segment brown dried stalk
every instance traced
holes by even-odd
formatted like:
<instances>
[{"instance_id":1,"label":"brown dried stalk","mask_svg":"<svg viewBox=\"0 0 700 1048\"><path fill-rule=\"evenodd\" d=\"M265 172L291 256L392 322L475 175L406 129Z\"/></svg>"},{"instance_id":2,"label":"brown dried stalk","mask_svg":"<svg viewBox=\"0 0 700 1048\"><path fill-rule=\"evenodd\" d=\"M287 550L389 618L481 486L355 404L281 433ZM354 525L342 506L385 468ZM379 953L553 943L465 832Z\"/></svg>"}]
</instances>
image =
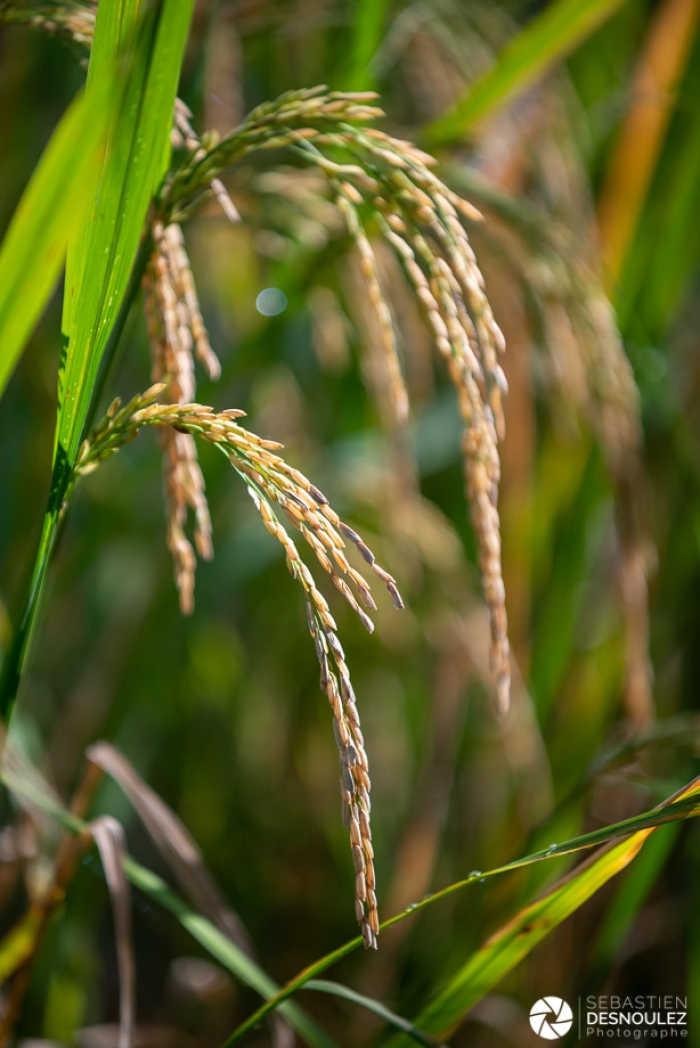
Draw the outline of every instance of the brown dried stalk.
<instances>
[{"instance_id":1,"label":"brown dried stalk","mask_svg":"<svg viewBox=\"0 0 700 1048\"><path fill-rule=\"evenodd\" d=\"M404 606L394 578L376 563L374 555L355 531L342 522L323 494L302 474L275 453L282 445L261 438L240 426L236 420L244 413L235 409L219 413L200 404L161 404L154 401L165 389L161 382L123 407L117 399L81 449L73 481L95 469L100 462L136 436L144 425L199 437L217 446L241 476L268 532L282 544L289 572L303 589L309 625L321 669L321 686L333 711L335 737L341 760L341 790L344 822L349 828L356 879L356 913L367 947L376 947L378 921L371 835L368 763L353 688L333 616L310 571L279 518L280 509L304 539L323 568L370 632L375 628L365 609L376 608L367 578L350 565L345 552L348 542L355 546L374 574L384 582L396 607Z\"/></svg>"}]
</instances>

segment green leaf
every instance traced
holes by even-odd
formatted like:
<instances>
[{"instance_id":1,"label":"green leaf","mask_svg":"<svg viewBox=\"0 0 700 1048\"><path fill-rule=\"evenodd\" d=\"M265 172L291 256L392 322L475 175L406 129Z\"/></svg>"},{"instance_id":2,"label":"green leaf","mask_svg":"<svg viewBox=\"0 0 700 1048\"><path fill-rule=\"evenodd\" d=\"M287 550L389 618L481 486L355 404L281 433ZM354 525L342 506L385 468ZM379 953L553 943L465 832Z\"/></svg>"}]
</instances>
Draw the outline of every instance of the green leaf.
<instances>
[{"instance_id":1,"label":"green leaf","mask_svg":"<svg viewBox=\"0 0 700 1048\"><path fill-rule=\"evenodd\" d=\"M371 67L373 59L379 47L385 30L389 5L389 0L357 0L353 22L353 36L350 59L350 63L346 86L348 90L364 91L374 87L375 77Z\"/></svg>"},{"instance_id":2,"label":"green leaf","mask_svg":"<svg viewBox=\"0 0 700 1048\"><path fill-rule=\"evenodd\" d=\"M174 894L158 876L128 857L124 861L125 872L133 885L146 893L149 897L171 913L196 941L206 949L208 953L241 981L266 998L272 996L278 991L278 987L266 973L217 928ZM297 1006L289 1002L279 1010L289 1024L312 1048L334 1048L334 1042Z\"/></svg>"},{"instance_id":3,"label":"green leaf","mask_svg":"<svg viewBox=\"0 0 700 1048\"><path fill-rule=\"evenodd\" d=\"M465 879L427 897L402 912L382 923L381 928L385 929L463 888L519 868L571 854L600 844L621 836L636 834L620 846L623 851L630 846L631 841L638 839L640 848L645 838L657 827L672 821L700 815L700 779L695 779L662 805L653 810L582 836L566 841L488 871L474 873ZM317 976L361 945L363 937L359 936L310 965L288 982L276 996L271 998L237 1028L226 1041L223 1048L229 1048L240 1041L244 1035L259 1024L266 1015ZM599 860L595 855L571 874L568 879L573 879ZM420 1015L416 1022L425 1032L433 1033ZM611 868L606 880L628 863L612 868L612 860L608 860ZM605 864L607 848L601 860ZM495 981L510 969L504 969ZM627 863L634 856L630 853Z\"/></svg>"},{"instance_id":4,"label":"green leaf","mask_svg":"<svg viewBox=\"0 0 700 1048\"><path fill-rule=\"evenodd\" d=\"M503 49L494 67L479 80L452 109L429 125L425 131L425 142L431 147L446 145L456 140L482 118L493 115L513 96L526 90L540 77L581 43L622 4L625 0L554 0L541 14L534 19Z\"/></svg>"},{"instance_id":5,"label":"green leaf","mask_svg":"<svg viewBox=\"0 0 700 1048\"><path fill-rule=\"evenodd\" d=\"M129 70L123 108L111 130L110 148L96 183L89 192L93 205L79 237L69 247L62 333L67 346L65 361L59 376L59 416L57 430L56 462L74 463L101 359L122 306L143 232L148 208L165 171L175 96L194 0L164 0L160 8L142 13L133 0L117 0L99 5L87 90L94 90L117 59Z\"/></svg>"},{"instance_id":6,"label":"green leaf","mask_svg":"<svg viewBox=\"0 0 700 1048\"><path fill-rule=\"evenodd\" d=\"M414 1041L430 1048L436 1048L437 1042L417 1028L409 1021L393 1012L380 1002L357 992L341 984L325 980L311 980L305 984L304 989L318 991L334 995L363 1007L384 1019L387 1023L404 1033Z\"/></svg>"},{"instance_id":7,"label":"green leaf","mask_svg":"<svg viewBox=\"0 0 700 1048\"><path fill-rule=\"evenodd\" d=\"M608 881L628 865L636 856L655 827L646 827L621 843L608 845L576 868L544 896L528 906L470 957L440 993L417 1017L416 1024L428 1032L445 1037L463 1019L468 1011L480 1000L542 940L557 926L579 908ZM677 795L677 799L686 799L700 792L700 783L696 781ZM387 1048L403 1048L409 1043L404 1036L396 1036L387 1041Z\"/></svg>"},{"instance_id":8,"label":"green leaf","mask_svg":"<svg viewBox=\"0 0 700 1048\"><path fill-rule=\"evenodd\" d=\"M657 883L670 852L677 840L681 825L677 823L659 829L648 842L639 858L617 885L615 898L609 907L591 950L589 965L595 971L600 971L613 962L634 920Z\"/></svg>"},{"instance_id":9,"label":"green leaf","mask_svg":"<svg viewBox=\"0 0 700 1048\"><path fill-rule=\"evenodd\" d=\"M106 134L109 111L115 93L116 81L113 76L105 79L101 90L88 97L81 95L71 105L61 120L44 152L14 215L0 250L0 396L3 391L34 326L47 303L62 267L68 242L81 226L85 209L85 187L94 177L100 164L100 147Z\"/></svg>"},{"instance_id":10,"label":"green leaf","mask_svg":"<svg viewBox=\"0 0 700 1048\"><path fill-rule=\"evenodd\" d=\"M160 6L144 11L146 0L136 9L137 0L100 0L86 96L102 95L104 82L111 82L116 69L122 85L121 104L111 107L108 138L100 170L84 190L88 205L79 228L69 242L62 326L63 349L58 382L58 412L49 503L23 614L6 658L0 682L0 718L6 722L11 715L62 510L104 351L124 316L125 298L146 222L148 208L166 170L174 103L194 0L162 0Z\"/></svg>"},{"instance_id":11,"label":"green leaf","mask_svg":"<svg viewBox=\"0 0 700 1048\"><path fill-rule=\"evenodd\" d=\"M276 995L279 987L255 962L209 921L194 910L170 889L161 878L127 855L123 859L124 870L130 882L173 915L186 930L221 964L242 982L266 997ZM53 797L38 773L29 776L18 772L6 763L0 773L1 780L14 795L55 819L57 823L76 835L88 831L88 824L75 816ZM0 977L3 982L18 970L35 949L37 936L44 927L44 916L40 909L30 908L0 942ZM290 1002L280 1010L289 1023L311 1048L336 1048L334 1042L296 1005Z\"/></svg>"},{"instance_id":12,"label":"green leaf","mask_svg":"<svg viewBox=\"0 0 700 1048\"><path fill-rule=\"evenodd\" d=\"M601 857L595 856L585 862L540 900L527 907L471 957L430 1005L419 1014L416 1022L428 1031L445 1036L461 1021L469 1010L480 1000L553 929L582 905L611 878L627 866L637 854L650 830L646 830L627 841L604 849ZM396 1037L387 1042L394 1048L407 1044L406 1039Z\"/></svg>"}]
</instances>

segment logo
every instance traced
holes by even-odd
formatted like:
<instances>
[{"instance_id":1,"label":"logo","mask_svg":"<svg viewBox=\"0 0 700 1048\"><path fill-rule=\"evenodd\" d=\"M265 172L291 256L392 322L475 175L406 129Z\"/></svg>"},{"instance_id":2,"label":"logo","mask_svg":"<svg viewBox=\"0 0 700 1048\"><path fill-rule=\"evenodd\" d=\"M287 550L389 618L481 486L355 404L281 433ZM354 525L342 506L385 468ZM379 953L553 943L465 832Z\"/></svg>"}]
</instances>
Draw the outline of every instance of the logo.
<instances>
[{"instance_id":1,"label":"logo","mask_svg":"<svg viewBox=\"0 0 700 1048\"><path fill-rule=\"evenodd\" d=\"M548 996L539 1000L532 1006L529 1019L532 1029L539 1037L549 1040L559 1039L569 1032L573 1024L573 1015L572 1010L568 1003L556 996Z\"/></svg>"}]
</instances>

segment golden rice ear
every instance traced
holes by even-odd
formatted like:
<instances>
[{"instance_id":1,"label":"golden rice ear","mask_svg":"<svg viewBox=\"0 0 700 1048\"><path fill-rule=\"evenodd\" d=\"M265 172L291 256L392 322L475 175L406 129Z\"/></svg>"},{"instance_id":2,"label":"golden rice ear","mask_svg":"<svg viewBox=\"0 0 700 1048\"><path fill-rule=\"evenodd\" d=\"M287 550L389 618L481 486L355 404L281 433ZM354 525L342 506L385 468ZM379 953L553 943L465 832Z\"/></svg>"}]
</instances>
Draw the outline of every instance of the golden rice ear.
<instances>
[{"instance_id":1,"label":"golden rice ear","mask_svg":"<svg viewBox=\"0 0 700 1048\"><path fill-rule=\"evenodd\" d=\"M437 161L416 147L365 124L384 114L373 103L376 95L333 92L323 86L287 93L256 108L237 129L221 139L204 140L166 182L159 200L163 213L175 218L188 214L211 183L229 165L258 150L290 149L324 174L358 252L367 295L380 335L388 389L395 419L402 423L409 412L391 313L377 273L373 250L364 225L371 221L393 249L422 308L438 355L442 356L457 392L464 428L463 447L467 497L478 542L480 567L491 630L491 660L499 711L508 709L510 686L510 653L501 560L498 490L500 478L498 442L504 434L503 397L507 386L498 358L506 347L484 291L484 282L463 223L480 218L479 212L447 187L432 170Z\"/></svg>"},{"instance_id":2,"label":"golden rice ear","mask_svg":"<svg viewBox=\"0 0 700 1048\"><path fill-rule=\"evenodd\" d=\"M349 231L354 240L359 260L360 270L368 303L373 312L380 338L380 345L385 367L388 395L395 421L400 424L407 422L409 410L408 396L399 359L395 329L391 313L383 292L377 270L375 255L370 242L361 224L355 205L363 201L356 189L348 183L340 183L336 189L336 202L345 219Z\"/></svg>"},{"instance_id":3,"label":"golden rice ear","mask_svg":"<svg viewBox=\"0 0 700 1048\"><path fill-rule=\"evenodd\" d=\"M332 181L338 205L360 256L367 297L377 316L395 417L401 422L409 411L397 353L392 318L378 278L372 249L359 218L358 205L369 203L363 195L371 191L379 228L395 253L421 307L438 353L443 357L456 390L464 428L462 444L467 495L478 542L480 567L491 626L491 663L496 685L496 704L500 713L508 710L510 691L510 653L501 562L500 523L497 504L500 473L498 442L504 434L502 399L508 387L497 356L506 348L483 289L483 280L461 220L474 213L431 173L414 147L369 130L363 136L370 141L369 151L391 159L385 184L349 166L322 164Z\"/></svg>"},{"instance_id":4,"label":"golden rice ear","mask_svg":"<svg viewBox=\"0 0 700 1048\"><path fill-rule=\"evenodd\" d=\"M396 608L404 607L395 579L377 563L374 554L353 529L341 521L324 494L300 472L275 453L282 445L259 437L238 425L236 409L217 413L202 404L162 404L154 401L153 389L101 420L82 448L76 476L85 475L147 425L178 439L194 440L195 435L218 447L242 478L267 531L283 546L288 571L303 590L309 626L321 670L320 683L332 709L335 739L339 750L344 824L349 828L352 856L356 874L356 910L366 947L375 947L379 927L370 822L370 783L367 759L357 706L348 668L330 608L280 518L281 513L302 536L320 564L368 630L375 628L364 608L376 608L368 580L347 560L348 543L355 547L374 575L384 583ZM183 537L181 520L175 520L168 540L182 545L172 553L182 576L178 580L183 601L190 600L194 553ZM177 467L185 460L181 453L174 453Z\"/></svg>"},{"instance_id":5,"label":"golden rice ear","mask_svg":"<svg viewBox=\"0 0 700 1048\"><path fill-rule=\"evenodd\" d=\"M152 377L163 384L170 398L180 403L193 401L195 393L195 354L205 367L210 378L219 378L220 364L210 345L202 317L182 232L177 224L164 225L156 220L152 232L154 248L144 279L145 308L152 359ZM205 492L205 483L198 461L195 440L187 433L169 429L161 433L166 514L166 540L173 559L175 581L183 614L190 614L194 607L194 591L197 554L204 559L211 559L213 552L210 514ZM194 513L194 547L187 535L186 528L189 509Z\"/></svg>"}]
</instances>

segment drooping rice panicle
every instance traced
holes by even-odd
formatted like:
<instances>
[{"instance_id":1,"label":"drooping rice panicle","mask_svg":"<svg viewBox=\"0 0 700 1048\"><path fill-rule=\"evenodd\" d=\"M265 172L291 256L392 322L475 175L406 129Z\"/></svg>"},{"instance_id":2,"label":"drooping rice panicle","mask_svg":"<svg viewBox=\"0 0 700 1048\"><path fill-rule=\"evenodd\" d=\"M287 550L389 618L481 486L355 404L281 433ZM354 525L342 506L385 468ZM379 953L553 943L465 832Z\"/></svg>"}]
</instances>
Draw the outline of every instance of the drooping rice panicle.
<instances>
[{"instance_id":1,"label":"drooping rice panicle","mask_svg":"<svg viewBox=\"0 0 700 1048\"><path fill-rule=\"evenodd\" d=\"M274 452L283 446L277 442L261 438L240 426L235 420L245 413L235 409L218 413L200 404L162 404L154 401L166 388L160 382L123 408L115 400L108 414L83 445L76 471L78 475L88 472L103 458L108 456L133 437L142 426L177 429L216 445L244 478L258 486L264 496L277 504L311 547L319 562L345 596L349 579L365 607L374 608L369 585L364 577L349 565L344 552L347 540L353 544L374 573L383 581L396 607L403 607L395 580L378 565L371 551L355 531L342 522L321 491L302 474ZM374 627L363 612L363 621L369 630Z\"/></svg>"},{"instance_id":2,"label":"drooping rice panicle","mask_svg":"<svg viewBox=\"0 0 700 1048\"><path fill-rule=\"evenodd\" d=\"M360 222L355 205L363 202L355 187L348 183L337 183L336 188L336 201L355 243L367 298L375 316L380 338L380 343L386 374L386 384L394 417L399 424L407 421L409 408L408 397L401 369L393 320L379 280L374 252L370 242Z\"/></svg>"},{"instance_id":3,"label":"drooping rice panicle","mask_svg":"<svg viewBox=\"0 0 700 1048\"><path fill-rule=\"evenodd\" d=\"M368 764L355 696L343 650L337 637L336 626L325 599L315 585L312 575L300 557L297 548L279 521L270 504L250 483L248 490L266 528L283 545L288 571L304 590L308 624L320 666L320 685L332 709L334 735L340 756L341 766L340 788L341 792L343 823L349 830L355 877L355 910L366 948L376 948L379 926L370 816L370 784ZM346 586L343 593L366 624L367 618L358 606Z\"/></svg>"},{"instance_id":4,"label":"drooping rice panicle","mask_svg":"<svg viewBox=\"0 0 700 1048\"><path fill-rule=\"evenodd\" d=\"M365 609L376 608L368 580L349 563L346 555L347 543L353 544L373 573L383 581L396 607L404 606L395 579L377 563L373 553L354 530L342 522L320 490L276 453L282 445L259 437L236 422L243 412L233 409L218 413L201 404L162 404L155 401L166 387L160 382L122 408L119 401L114 402L105 416L81 447L75 478L87 474L146 426L206 440L219 448L242 478L268 532L283 545L288 571L303 589L309 626L321 669L321 687L333 710L334 732L341 759L341 792L345 825L349 828L356 879L356 913L367 948L376 947L378 920L371 834L368 762L349 671L328 604L279 517L279 510L302 536L316 558L369 631L374 627Z\"/></svg>"},{"instance_id":5,"label":"drooping rice panicle","mask_svg":"<svg viewBox=\"0 0 700 1048\"><path fill-rule=\"evenodd\" d=\"M152 232L154 248L144 279L145 302L152 357L152 379L165 383L168 399L185 404L195 398L194 352L214 379L219 376L220 365L210 345L203 323L181 229L175 223L167 226L156 220ZM194 536L197 553L204 559L212 558L211 520L195 443L192 435L169 429L161 433L166 509L166 540L173 559L176 584L183 613L190 614L194 606L194 578L197 557L185 531L188 509L194 511Z\"/></svg>"},{"instance_id":6,"label":"drooping rice panicle","mask_svg":"<svg viewBox=\"0 0 700 1048\"><path fill-rule=\"evenodd\" d=\"M411 144L362 125L384 114L372 103L376 95L332 92L320 87L288 93L254 110L242 125L223 139L207 141L207 150L175 171L164 188L160 206L175 217L185 215L196 203L204 186L230 164L255 151L289 148L327 175L332 192L360 258L367 296L376 317L395 417L400 421L407 416L407 403L391 315L378 275L364 216L368 216L394 250L421 305L436 348L445 361L457 394L464 427L463 446L467 493L479 547L479 560L491 625L491 657L499 709L506 710L509 700L510 658L501 563L500 528L497 504L499 477L498 441L504 431L502 398L507 386L498 358L505 346L484 291L484 283L462 221L479 219L479 213L439 180L432 168L436 161Z\"/></svg>"},{"instance_id":7,"label":"drooping rice panicle","mask_svg":"<svg viewBox=\"0 0 700 1048\"><path fill-rule=\"evenodd\" d=\"M464 352L462 328L479 368L449 367L449 374L458 391L465 428L464 448L467 490L480 548L480 564L491 621L492 653L499 707L507 708L510 678L506 614L500 560L497 447L489 430L493 425L499 438L503 434L502 393L506 383L496 357L504 345L483 290L483 280L460 219L478 219L480 213L441 182L432 170L436 160L413 145L362 125L384 115L373 92L355 93L332 92L320 86L289 92L254 109L239 127L221 139L214 132L199 138L191 127L191 111L179 99L175 106L172 139L175 148L185 151L185 158L165 183L159 203L166 230L179 230L177 223L212 190L230 219L240 218L218 176L225 168L255 150L291 147L324 171L336 186L336 197L356 244L366 281L367 294L378 321L391 401L397 421L407 418L408 403L398 357L390 310L378 279L370 241L357 214L357 207L366 207L376 217L383 216L396 235L413 249L433 285L440 276L450 290L435 297L439 308L429 323L434 333L436 315L448 329L448 342L458 355ZM206 367L208 355L190 298L191 331ZM183 532L172 541L182 558L182 579L191 579ZM345 154L351 162L342 164L322 154L325 146ZM488 474L489 500L483 498L483 468ZM193 285L188 264L182 271L191 290ZM474 392L474 381L484 406L479 408ZM442 331L435 345L444 354Z\"/></svg>"}]
</instances>

